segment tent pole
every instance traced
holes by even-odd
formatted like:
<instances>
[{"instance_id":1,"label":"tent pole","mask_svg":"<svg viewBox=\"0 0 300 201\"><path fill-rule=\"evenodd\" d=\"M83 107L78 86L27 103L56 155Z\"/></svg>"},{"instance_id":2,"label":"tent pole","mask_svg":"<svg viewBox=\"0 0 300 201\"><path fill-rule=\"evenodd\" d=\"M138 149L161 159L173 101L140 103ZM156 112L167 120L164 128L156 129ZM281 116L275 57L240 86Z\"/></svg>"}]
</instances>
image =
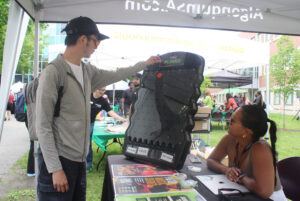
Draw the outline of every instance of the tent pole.
<instances>
[{"instance_id":1,"label":"tent pole","mask_svg":"<svg viewBox=\"0 0 300 201\"><path fill-rule=\"evenodd\" d=\"M39 65L38 66L39 62L38 63L39 59L39 11L36 12L35 25L35 34L34 57L34 77L35 79L38 75ZM38 161L38 148L39 146L38 141L34 141L34 152L35 170L35 175L36 197L36 201L40 201L39 200L37 192L38 178L39 174Z\"/></svg>"},{"instance_id":2,"label":"tent pole","mask_svg":"<svg viewBox=\"0 0 300 201\"><path fill-rule=\"evenodd\" d=\"M8 19L5 37L3 56L2 69L1 75L0 97L1 97L0 102L0 143L3 129L3 124L9 95L9 91L14 77L18 62L22 46L24 40L29 19L29 17L17 3L13 0L11 0L10 3L9 10Z\"/></svg>"},{"instance_id":3,"label":"tent pole","mask_svg":"<svg viewBox=\"0 0 300 201\"><path fill-rule=\"evenodd\" d=\"M269 70L270 68L268 63L266 66L267 70L266 68L266 102L265 100L266 106L266 111L268 118L269 116L269 108L270 110L269 106L270 102L269 91ZM269 139L269 132L267 129L266 137L264 138Z\"/></svg>"}]
</instances>

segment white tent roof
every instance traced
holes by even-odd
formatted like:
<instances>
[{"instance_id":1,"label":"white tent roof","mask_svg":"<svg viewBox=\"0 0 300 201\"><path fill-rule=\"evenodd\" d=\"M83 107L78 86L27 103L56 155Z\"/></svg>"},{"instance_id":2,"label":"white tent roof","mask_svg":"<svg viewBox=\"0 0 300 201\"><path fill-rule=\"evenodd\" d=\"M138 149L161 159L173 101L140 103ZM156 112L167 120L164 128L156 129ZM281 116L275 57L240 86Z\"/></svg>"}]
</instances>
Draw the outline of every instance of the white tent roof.
<instances>
[{"instance_id":1,"label":"white tent roof","mask_svg":"<svg viewBox=\"0 0 300 201\"><path fill-rule=\"evenodd\" d=\"M106 87L106 91L111 90L125 90L129 88L128 83L122 80L120 81L119 81L110 85L109 85Z\"/></svg>"},{"instance_id":2,"label":"white tent roof","mask_svg":"<svg viewBox=\"0 0 300 201\"><path fill-rule=\"evenodd\" d=\"M87 16L99 23L120 24L151 25L205 28L227 30L232 30L292 34L300 34L300 1L292 0L253 0L249 1L241 0L220 0L216 1L212 0L156 0L154 1L144 0L51 0L15 0L35 19L39 13L40 21L51 22L66 22L71 19L78 16Z\"/></svg>"}]
</instances>

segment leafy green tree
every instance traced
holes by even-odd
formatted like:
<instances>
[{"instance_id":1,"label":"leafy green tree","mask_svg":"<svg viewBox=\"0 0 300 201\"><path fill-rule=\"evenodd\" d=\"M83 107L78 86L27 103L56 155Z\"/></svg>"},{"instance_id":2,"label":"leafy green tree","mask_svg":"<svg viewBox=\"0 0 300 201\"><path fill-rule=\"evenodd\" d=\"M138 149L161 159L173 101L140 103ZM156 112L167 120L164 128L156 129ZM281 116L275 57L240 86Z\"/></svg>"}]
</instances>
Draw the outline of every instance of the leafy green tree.
<instances>
[{"instance_id":1,"label":"leafy green tree","mask_svg":"<svg viewBox=\"0 0 300 201\"><path fill-rule=\"evenodd\" d=\"M1 0L0 3L0 14L1 12L0 19L0 75L2 71L3 51L5 38L7 23L8 18L9 4L9 0Z\"/></svg>"},{"instance_id":2,"label":"leafy green tree","mask_svg":"<svg viewBox=\"0 0 300 201\"><path fill-rule=\"evenodd\" d=\"M204 93L207 89L208 88L211 86L213 86L213 84L210 79L209 77L204 76L204 79L200 87L201 94L203 95Z\"/></svg>"},{"instance_id":3,"label":"leafy green tree","mask_svg":"<svg viewBox=\"0 0 300 201\"><path fill-rule=\"evenodd\" d=\"M299 85L300 79L300 51L294 45L290 37L286 36L282 36L277 42L277 46L278 52L271 56L270 68L271 78L274 84L271 88L273 92L283 95L283 128L285 128L285 107L288 96L294 93L295 88Z\"/></svg>"},{"instance_id":4,"label":"leafy green tree","mask_svg":"<svg viewBox=\"0 0 300 201\"><path fill-rule=\"evenodd\" d=\"M32 19L30 19L28 25L26 34L22 48L19 60L17 67L17 72L24 74L28 73L28 71L34 72L33 71L34 51L34 43L35 27L34 23ZM43 32L49 26L46 24L41 23L40 26L39 46L39 55L41 55L44 51L48 44L46 40L47 35L44 35ZM42 57L40 56L40 61Z\"/></svg>"}]
</instances>

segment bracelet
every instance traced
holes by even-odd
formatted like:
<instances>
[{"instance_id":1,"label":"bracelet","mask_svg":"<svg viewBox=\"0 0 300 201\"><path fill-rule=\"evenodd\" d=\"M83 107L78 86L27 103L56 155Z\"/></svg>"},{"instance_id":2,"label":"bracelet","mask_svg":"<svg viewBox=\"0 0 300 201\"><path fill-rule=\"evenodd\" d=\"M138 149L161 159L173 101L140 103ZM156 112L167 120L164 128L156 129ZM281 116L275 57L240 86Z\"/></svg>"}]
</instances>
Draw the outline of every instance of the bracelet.
<instances>
[{"instance_id":1,"label":"bracelet","mask_svg":"<svg viewBox=\"0 0 300 201\"><path fill-rule=\"evenodd\" d=\"M238 175L238 179L241 180L245 175L246 177L246 173L242 173Z\"/></svg>"}]
</instances>

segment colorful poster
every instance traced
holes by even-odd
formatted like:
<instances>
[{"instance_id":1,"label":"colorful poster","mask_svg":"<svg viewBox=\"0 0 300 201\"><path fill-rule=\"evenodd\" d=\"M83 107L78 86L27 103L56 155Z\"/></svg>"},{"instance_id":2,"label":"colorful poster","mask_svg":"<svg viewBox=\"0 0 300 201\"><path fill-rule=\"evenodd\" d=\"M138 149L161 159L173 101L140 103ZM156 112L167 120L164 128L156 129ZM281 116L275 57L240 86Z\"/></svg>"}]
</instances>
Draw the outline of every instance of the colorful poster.
<instances>
[{"instance_id":1,"label":"colorful poster","mask_svg":"<svg viewBox=\"0 0 300 201\"><path fill-rule=\"evenodd\" d=\"M202 196L195 190L194 189L190 191L178 192L173 192L154 194L150 194L136 195L116 196L116 201L206 201L206 199Z\"/></svg>"},{"instance_id":2,"label":"colorful poster","mask_svg":"<svg viewBox=\"0 0 300 201\"><path fill-rule=\"evenodd\" d=\"M178 173L174 170L168 169L163 169L157 166L150 165L144 164L127 164L129 165L123 164L119 164L121 165L112 165L112 169L113 177L133 176L151 176L166 175L164 176L171 175Z\"/></svg>"},{"instance_id":3,"label":"colorful poster","mask_svg":"<svg viewBox=\"0 0 300 201\"><path fill-rule=\"evenodd\" d=\"M114 187L115 193L116 195L129 194L139 194L152 193L171 192L175 192L182 191L191 190L191 188L187 188L185 189L181 188L181 187L178 181L172 176L154 176L150 177L117 177L113 178Z\"/></svg>"}]
</instances>

